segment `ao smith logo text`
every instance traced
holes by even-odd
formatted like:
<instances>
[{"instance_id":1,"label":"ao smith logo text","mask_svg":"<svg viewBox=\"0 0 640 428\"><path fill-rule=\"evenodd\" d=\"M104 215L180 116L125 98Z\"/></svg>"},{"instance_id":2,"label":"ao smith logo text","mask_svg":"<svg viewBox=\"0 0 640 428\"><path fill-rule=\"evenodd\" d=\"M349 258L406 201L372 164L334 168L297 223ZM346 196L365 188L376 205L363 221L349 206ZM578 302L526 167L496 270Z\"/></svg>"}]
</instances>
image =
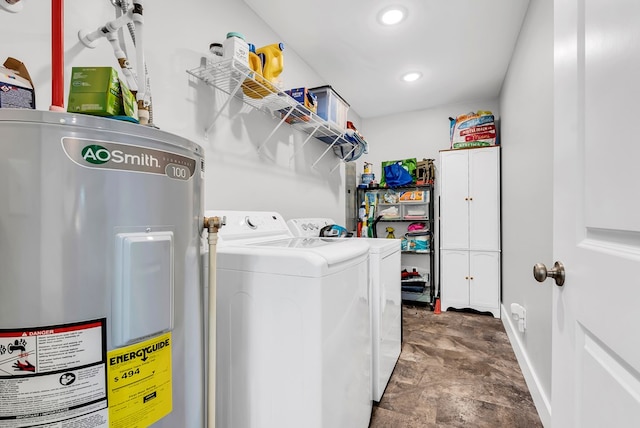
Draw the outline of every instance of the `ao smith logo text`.
<instances>
[{"instance_id":1,"label":"ao smith logo text","mask_svg":"<svg viewBox=\"0 0 640 428\"><path fill-rule=\"evenodd\" d=\"M170 345L170 339L167 338L161 341L155 343L151 345L138 349L135 351L128 352L109 358L109 365L112 366L125 362L131 361L139 358L143 362L147 360L149 355L162 349L166 347L167 349Z\"/></svg>"},{"instance_id":2,"label":"ao smith logo text","mask_svg":"<svg viewBox=\"0 0 640 428\"><path fill-rule=\"evenodd\" d=\"M151 154L143 153L133 154L129 153L125 153L121 150L109 150L102 146L98 145L87 145L82 149L81 153L84 160L95 165L100 165L110 161L117 164L121 164L121 163L133 165L157 168L161 168L160 161Z\"/></svg>"},{"instance_id":3,"label":"ao smith logo text","mask_svg":"<svg viewBox=\"0 0 640 428\"><path fill-rule=\"evenodd\" d=\"M117 171L124 171L140 173L163 175L172 179L187 181L193 177L198 163L196 159L176 153L157 149L150 147L89 139L66 137L62 137L62 145L66 155L75 163L86 168Z\"/></svg>"}]
</instances>

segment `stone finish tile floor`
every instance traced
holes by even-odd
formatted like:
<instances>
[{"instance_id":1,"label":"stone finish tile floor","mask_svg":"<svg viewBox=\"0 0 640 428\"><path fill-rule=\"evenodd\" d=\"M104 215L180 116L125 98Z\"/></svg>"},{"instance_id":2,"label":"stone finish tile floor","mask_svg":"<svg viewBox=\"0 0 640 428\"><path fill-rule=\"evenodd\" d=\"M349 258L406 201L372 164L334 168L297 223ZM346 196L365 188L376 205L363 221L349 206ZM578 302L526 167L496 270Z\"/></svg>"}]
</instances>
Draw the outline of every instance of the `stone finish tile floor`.
<instances>
[{"instance_id":1,"label":"stone finish tile floor","mask_svg":"<svg viewBox=\"0 0 640 428\"><path fill-rule=\"evenodd\" d=\"M454 311L449 311L435 314L426 307L405 305L403 309L403 342L401 354L385 392L380 402L374 405L369 428L467 427L490 428L533 428L542 426L528 389L501 321L489 315Z\"/></svg>"}]
</instances>

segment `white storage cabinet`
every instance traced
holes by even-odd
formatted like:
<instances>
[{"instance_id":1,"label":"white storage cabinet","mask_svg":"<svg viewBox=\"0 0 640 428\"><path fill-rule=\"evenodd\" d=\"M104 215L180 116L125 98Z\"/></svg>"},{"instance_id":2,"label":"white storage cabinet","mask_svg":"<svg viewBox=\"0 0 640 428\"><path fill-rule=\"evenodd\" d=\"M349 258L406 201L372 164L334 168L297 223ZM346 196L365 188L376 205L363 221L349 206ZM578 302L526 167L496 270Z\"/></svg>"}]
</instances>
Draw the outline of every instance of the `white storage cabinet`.
<instances>
[{"instance_id":1,"label":"white storage cabinet","mask_svg":"<svg viewBox=\"0 0 640 428\"><path fill-rule=\"evenodd\" d=\"M481 148L448 150L440 152L441 191L440 198L441 307L445 310L451 308L469 308L492 313L495 318L500 318L500 166L499 145Z\"/></svg>"}]
</instances>

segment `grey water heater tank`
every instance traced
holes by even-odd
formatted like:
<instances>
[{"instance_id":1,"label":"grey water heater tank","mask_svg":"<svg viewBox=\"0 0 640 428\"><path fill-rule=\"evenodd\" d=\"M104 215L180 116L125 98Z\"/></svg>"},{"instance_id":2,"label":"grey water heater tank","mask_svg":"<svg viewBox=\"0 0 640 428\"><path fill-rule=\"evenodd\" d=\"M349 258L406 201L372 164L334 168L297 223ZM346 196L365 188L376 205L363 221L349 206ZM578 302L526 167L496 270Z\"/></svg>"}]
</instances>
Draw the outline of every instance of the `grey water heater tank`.
<instances>
[{"instance_id":1,"label":"grey water heater tank","mask_svg":"<svg viewBox=\"0 0 640 428\"><path fill-rule=\"evenodd\" d=\"M156 129L104 118L30 110L0 109L0 426L15 427L35 426L140 427L172 428L204 426L204 345L200 247L204 165L202 148L187 140Z\"/></svg>"}]
</instances>

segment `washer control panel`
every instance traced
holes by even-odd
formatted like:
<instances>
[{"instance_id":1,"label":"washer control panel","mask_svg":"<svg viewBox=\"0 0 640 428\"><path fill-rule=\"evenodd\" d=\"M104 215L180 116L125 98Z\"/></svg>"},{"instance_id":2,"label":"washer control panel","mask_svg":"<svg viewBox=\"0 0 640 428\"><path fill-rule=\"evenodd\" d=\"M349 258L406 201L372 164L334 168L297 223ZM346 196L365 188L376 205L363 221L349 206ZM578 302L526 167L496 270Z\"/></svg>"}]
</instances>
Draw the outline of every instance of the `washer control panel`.
<instances>
[{"instance_id":1,"label":"washer control panel","mask_svg":"<svg viewBox=\"0 0 640 428\"><path fill-rule=\"evenodd\" d=\"M300 218L296 219L291 219L286 222L294 236L305 237L319 237L320 231L325 226L335 223L331 218Z\"/></svg>"}]
</instances>

